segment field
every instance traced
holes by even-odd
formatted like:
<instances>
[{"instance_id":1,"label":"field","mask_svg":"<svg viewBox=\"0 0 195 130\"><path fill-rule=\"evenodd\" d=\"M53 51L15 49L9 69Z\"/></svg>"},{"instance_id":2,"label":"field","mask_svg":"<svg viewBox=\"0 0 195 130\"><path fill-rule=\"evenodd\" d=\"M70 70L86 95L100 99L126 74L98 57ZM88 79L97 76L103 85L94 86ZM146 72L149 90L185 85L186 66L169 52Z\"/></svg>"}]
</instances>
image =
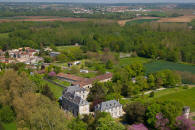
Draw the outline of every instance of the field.
<instances>
[{"instance_id":1,"label":"field","mask_svg":"<svg viewBox=\"0 0 195 130\"><path fill-rule=\"evenodd\" d=\"M120 26L124 26L127 22L129 22L137 20L147 20L154 19L158 19L158 17L139 17L135 18L126 20L119 20L118 23Z\"/></svg>"},{"instance_id":2,"label":"field","mask_svg":"<svg viewBox=\"0 0 195 130\"><path fill-rule=\"evenodd\" d=\"M121 58L119 62L118 66L123 66L131 64L135 62L138 62L143 64L151 61L151 59L139 57L130 57L126 58Z\"/></svg>"},{"instance_id":3,"label":"field","mask_svg":"<svg viewBox=\"0 0 195 130\"><path fill-rule=\"evenodd\" d=\"M159 20L157 21L160 22L183 22L181 23L191 22L193 18L194 19L195 19L195 15L188 15L184 16L177 17L169 18L162 18Z\"/></svg>"},{"instance_id":4,"label":"field","mask_svg":"<svg viewBox=\"0 0 195 130\"><path fill-rule=\"evenodd\" d=\"M89 20L85 18L79 18L63 17L58 17L42 16L23 16L21 17L15 17L0 19L0 23L2 22L6 22L21 21L34 21L38 22L51 21L49 22L56 21L71 22L78 22L76 21L80 22L87 21Z\"/></svg>"},{"instance_id":5,"label":"field","mask_svg":"<svg viewBox=\"0 0 195 130\"><path fill-rule=\"evenodd\" d=\"M190 72L194 74L195 74L195 65L182 64L178 63L171 62L165 61L157 61L153 62L144 64L145 68L146 68L146 72L148 73L155 72L160 70L167 69L181 71L185 71Z\"/></svg>"},{"instance_id":6,"label":"field","mask_svg":"<svg viewBox=\"0 0 195 130\"><path fill-rule=\"evenodd\" d=\"M187 23L192 21L192 19L195 19L195 15L184 15L186 16L172 17L165 18L155 17L139 17L131 19L125 20L119 20L118 23L120 26L123 26L127 23L136 23L151 22L153 21L158 22L162 22L169 23L167 22L179 23L177 22L182 23Z\"/></svg>"},{"instance_id":7,"label":"field","mask_svg":"<svg viewBox=\"0 0 195 130\"><path fill-rule=\"evenodd\" d=\"M128 25L138 23L138 24L141 23L139 24L146 22L153 22L158 20L160 19L137 19L139 20L135 20L127 22L126 25Z\"/></svg>"},{"instance_id":8,"label":"field","mask_svg":"<svg viewBox=\"0 0 195 130\"><path fill-rule=\"evenodd\" d=\"M68 46L57 46L57 50L60 51L73 51L80 48L80 46L77 46L72 45Z\"/></svg>"}]
</instances>

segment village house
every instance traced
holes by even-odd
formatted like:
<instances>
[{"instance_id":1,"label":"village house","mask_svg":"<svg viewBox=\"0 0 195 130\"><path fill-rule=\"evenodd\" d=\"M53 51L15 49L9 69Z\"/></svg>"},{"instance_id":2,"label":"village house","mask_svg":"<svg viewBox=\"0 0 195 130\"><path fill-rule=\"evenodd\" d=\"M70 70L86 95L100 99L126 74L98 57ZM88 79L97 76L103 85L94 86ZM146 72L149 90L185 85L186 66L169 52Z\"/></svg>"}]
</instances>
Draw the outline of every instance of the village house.
<instances>
[{"instance_id":1,"label":"village house","mask_svg":"<svg viewBox=\"0 0 195 130\"><path fill-rule=\"evenodd\" d=\"M86 114L89 114L89 103L85 100L87 96L88 92L87 94L86 90L77 86L71 86L69 87L64 89L61 99L62 101L62 107L65 111L69 111L69 112L73 113L74 117L75 116Z\"/></svg>"},{"instance_id":2,"label":"village house","mask_svg":"<svg viewBox=\"0 0 195 130\"><path fill-rule=\"evenodd\" d=\"M103 102L95 106L95 111L106 112L110 113L110 115L114 118L118 118L122 116L123 114L122 106L118 101L114 100L110 100L110 101Z\"/></svg>"},{"instance_id":3,"label":"village house","mask_svg":"<svg viewBox=\"0 0 195 130\"><path fill-rule=\"evenodd\" d=\"M51 57L55 57L59 55L61 53L59 52L51 52L49 53Z\"/></svg>"},{"instance_id":4,"label":"village house","mask_svg":"<svg viewBox=\"0 0 195 130\"><path fill-rule=\"evenodd\" d=\"M1 56L0 62L9 63L22 63L20 62L27 64L35 64L43 60L43 58L37 56L34 54L38 54L39 52L39 50L32 49L29 47L24 47L26 48L21 48L9 50L7 51L9 55L9 58L5 58L5 52L3 56Z\"/></svg>"}]
</instances>

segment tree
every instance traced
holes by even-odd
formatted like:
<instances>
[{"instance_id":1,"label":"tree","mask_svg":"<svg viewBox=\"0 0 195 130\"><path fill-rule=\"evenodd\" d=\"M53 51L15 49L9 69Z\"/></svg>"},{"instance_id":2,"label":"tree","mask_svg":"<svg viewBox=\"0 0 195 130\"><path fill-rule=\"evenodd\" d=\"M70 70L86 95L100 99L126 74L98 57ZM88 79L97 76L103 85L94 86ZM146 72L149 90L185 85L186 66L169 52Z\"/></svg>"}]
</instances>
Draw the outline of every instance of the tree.
<instances>
[{"instance_id":1,"label":"tree","mask_svg":"<svg viewBox=\"0 0 195 130\"><path fill-rule=\"evenodd\" d=\"M148 81L147 79L149 87L153 89L154 89L155 85L155 76L154 78L153 74L150 74L148 77Z\"/></svg>"},{"instance_id":2,"label":"tree","mask_svg":"<svg viewBox=\"0 0 195 130\"><path fill-rule=\"evenodd\" d=\"M152 91L149 96L150 97L154 97L154 93L155 95L154 91Z\"/></svg>"},{"instance_id":3,"label":"tree","mask_svg":"<svg viewBox=\"0 0 195 130\"><path fill-rule=\"evenodd\" d=\"M98 130L125 130L125 127L120 123L118 123L114 121L109 113L105 113L104 116L101 117L101 116L98 117L95 123L95 129Z\"/></svg>"},{"instance_id":4,"label":"tree","mask_svg":"<svg viewBox=\"0 0 195 130\"><path fill-rule=\"evenodd\" d=\"M36 87L34 83L30 80L25 72L23 72L19 74L16 71L12 70L6 70L3 74L0 79L0 85L1 89L0 94L0 102L4 105L11 105L16 97L20 97L25 93L30 92L34 92L36 89Z\"/></svg>"},{"instance_id":5,"label":"tree","mask_svg":"<svg viewBox=\"0 0 195 130\"><path fill-rule=\"evenodd\" d=\"M146 110L146 117L147 121L146 121L149 127L150 126L151 128L155 128L156 118L157 113L160 113L161 109L159 108L161 107L160 104L154 103L150 105L149 105Z\"/></svg>"},{"instance_id":6,"label":"tree","mask_svg":"<svg viewBox=\"0 0 195 130\"><path fill-rule=\"evenodd\" d=\"M195 121L194 121L190 119L188 119L183 116L179 116L176 118L176 122L175 125L176 129L183 130L194 130L195 129L195 125L194 127L195 124Z\"/></svg>"},{"instance_id":7,"label":"tree","mask_svg":"<svg viewBox=\"0 0 195 130\"><path fill-rule=\"evenodd\" d=\"M113 67L113 62L112 64L111 60L108 60L106 63L106 68L108 69L112 69Z\"/></svg>"},{"instance_id":8,"label":"tree","mask_svg":"<svg viewBox=\"0 0 195 130\"><path fill-rule=\"evenodd\" d=\"M80 70L78 66L75 65L71 67L71 73L76 74L80 72Z\"/></svg>"},{"instance_id":9,"label":"tree","mask_svg":"<svg viewBox=\"0 0 195 130\"><path fill-rule=\"evenodd\" d=\"M125 117L126 121L130 124L137 123L142 123L144 122L145 110L145 106L139 102L135 102L133 103L132 103L126 106L125 109L125 113L126 111Z\"/></svg>"},{"instance_id":10,"label":"tree","mask_svg":"<svg viewBox=\"0 0 195 130\"><path fill-rule=\"evenodd\" d=\"M156 116L157 121L156 122L155 127L156 129L165 130L169 130L170 128L166 125L168 125L169 121L168 119L164 117L162 113L158 113Z\"/></svg>"},{"instance_id":11,"label":"tree","mask_svg":"<svg viewBox=\"0 0 195 130\"><path fill-rule=\"evenodd\" d=\"M0 110L0 120L5 123L8 123L12 122L15 118L15 114L12 109L8 106L3 106Z\"/></svg>"},{"instance_id":12,"label":"tree","mask_svg":"<svg viewBox=\"0 0 195 130\"><path fill-rule=\"evenodd\" d=\"M128 127L128 130L147 130L149 129L145 126L143 125L145 124L140 123L142 124L134 124Z\"/></svg>"},{"instance_id":13,"label":"tree","mask_svg":"<svg viewBox=\"0 0 195 130\"><path fill-rule=\"evenodd\" d=\"M68 113L66 113L62 110L59 107L55 102L50 102L52 101L48 98L40 94L38 94L29 92L22 95L24 96L21 97L16 97L13 102L13 106L17 114L17 123L19 128L22 129L68 129L68 125L72 119L72 115L71 115Z\"/></svg>"},{"instance_id":14,"label":"tree","mask_svg":"<svg viewBox=\"0 0 195 130\"><path fill-rule=\"evenodd\" d=\"M55 98L53 94L48 85L49 84L47 84L43 86L43 89L41 93L49 98L49 99L54 100L55 100Z\"/></svg>"},{"instance_id":15,"label":"tree","mask_svg":"<svg viewBox=\"0 0 195 130\"><path fill-rule=\"evenodd\" d=\"M72 130L86 130L87 128L87 124L85 123L80 119L79 118L78 116L77 118L72 121L69 125L69 128Z\"/></svg>"}]
</instances>

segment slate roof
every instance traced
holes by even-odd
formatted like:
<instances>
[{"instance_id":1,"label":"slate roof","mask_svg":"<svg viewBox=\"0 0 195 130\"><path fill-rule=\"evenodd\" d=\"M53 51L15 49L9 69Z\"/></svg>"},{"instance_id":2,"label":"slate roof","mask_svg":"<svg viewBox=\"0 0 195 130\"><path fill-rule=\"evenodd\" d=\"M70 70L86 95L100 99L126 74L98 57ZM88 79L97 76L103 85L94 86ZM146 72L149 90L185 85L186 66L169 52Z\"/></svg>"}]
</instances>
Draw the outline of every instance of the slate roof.
<instances>
[{"instance_id":1,"label":"slate roof","mask_svg":"<svg viewBox=\"0 0 195 130\"><path fill-rule=\"evenodd\" d=\"M64 94L63 92L62 100L64 98L69 101L79 106L90 104L85 100L84 100L80 97L75 94L73 94L69 92L65 92Z\"/></svg>"},{"instance_id":2,"label":"slate roof","mask_svg":"<svg viewBox=\"0 0 195 130\"><path fill-rule=\"evenodd\" d=\"M97 105L96 106L97 109L101 111L103 111L113 108L120 106L122 106L118 101L114 100L110 100L110 101L103 102Z\"/></svg>"},{"instance_id":3,"label":"slate roof","mask_svg":"<svg viewBox=\"0 0 195 130\"><path fill-rule=\"evenodd\" d=\"M63 93L68 92L72 93L73 94L76 92L86 91L86 89L82 88L77 85L73 86L70 86L64 89Z\"/></svg>"}]
</instances>

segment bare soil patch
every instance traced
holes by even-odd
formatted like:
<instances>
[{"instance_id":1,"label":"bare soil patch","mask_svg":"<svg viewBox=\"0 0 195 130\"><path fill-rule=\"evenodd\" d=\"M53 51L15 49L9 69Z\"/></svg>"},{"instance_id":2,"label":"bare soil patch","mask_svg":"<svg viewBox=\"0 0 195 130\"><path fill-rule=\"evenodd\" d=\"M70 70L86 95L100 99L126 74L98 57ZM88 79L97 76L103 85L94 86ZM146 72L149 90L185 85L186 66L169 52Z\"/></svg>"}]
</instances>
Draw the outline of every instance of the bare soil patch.
<instances>
[{"instance_id":1,"label":"bare soil patch","mask_svg":"<svg viewBox=\"0 0 195 130\"><path fill-rule=\"evenodd\" d=\"M176 17L172 18L174 17L170 18L162 18L156 22L183 22L183 23L187 22L191 22L193 18L194 19L195 19L195 15L188 15L184 16Z\"/></svg>"},{"instance_id":2,"label":"bare soil patch","mask_svg":"<svg viewBox=\"0 0 195 130\"><path fill-rule=\"evenodd\" d=\"M0 22L6 22L21 21L33 21L37 22L52 21L50 22L55 21L71 22L78 22L76 21L80 22L87 21L89 20L86 18L74 18L68 17L64 18L58 17L56 18L48 16L24 16L24 18L20 19L0 19Z\"/></svg>"}]
</instances>

